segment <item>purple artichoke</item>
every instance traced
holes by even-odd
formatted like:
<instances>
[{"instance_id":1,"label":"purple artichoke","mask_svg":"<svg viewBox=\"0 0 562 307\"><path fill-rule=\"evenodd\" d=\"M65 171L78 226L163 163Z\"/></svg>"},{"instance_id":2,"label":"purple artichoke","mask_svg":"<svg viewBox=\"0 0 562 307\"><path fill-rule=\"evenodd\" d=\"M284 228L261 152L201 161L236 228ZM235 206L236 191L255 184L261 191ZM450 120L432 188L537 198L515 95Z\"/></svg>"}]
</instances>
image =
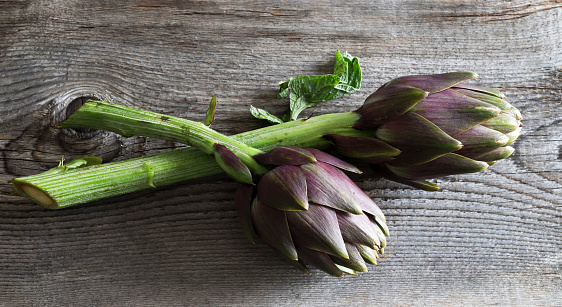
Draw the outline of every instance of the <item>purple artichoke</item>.
<instances>
[{"instance_id":1,"label":"purple artichoke","mask_svg":"<svg viewBox=\"0 0 562 307\"><path fill-rule=\"evenodd\" d=\"M258 236L298 268L307 271L305 263L313 265L334 276L342 277L344 272L354 274L358 271L367 271L366 263L376 264L379 253L383 253L388 233L384 215L378 206L339 169L360 173L354 166L316 149L303 149L281 145L269 152L254 156L255 160L262 165L271 165L275 168L259 176L256 186L245 185L236 192L236 207L246 235L253 243Z\"/></svg>"},{"instance_id":2,"label":"purple artichoke","mask_svg":"<svg viewBox=\"0 0 562 307\"><path fill-rule=\"evenodd\" d=\"M521 114L517 109L504 100L505 96L497 90L460 83L478 76L471 72L455 72L435 75L416 75L401 77L388 82L367 98L363 106L356 111L361 116L354 126L357 130L373 131L366 136L326 135L332 141L340 154L372 165L375 170L388 179L403 183L426 190L439 190L438 186L425 180L442 176L482 171L499 160L506 158L513 153L514 147L508 146L517 139L521 130Z\"/></svg>"}]
</instances>

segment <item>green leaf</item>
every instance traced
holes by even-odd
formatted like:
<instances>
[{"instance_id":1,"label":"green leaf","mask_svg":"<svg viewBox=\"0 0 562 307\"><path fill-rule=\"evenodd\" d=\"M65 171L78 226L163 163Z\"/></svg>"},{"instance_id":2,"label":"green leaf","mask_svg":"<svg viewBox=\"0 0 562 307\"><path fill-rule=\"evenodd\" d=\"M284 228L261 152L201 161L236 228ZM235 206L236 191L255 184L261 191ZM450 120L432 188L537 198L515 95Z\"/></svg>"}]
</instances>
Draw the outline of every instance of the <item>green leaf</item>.
<instances>
[{"instance_id":1,"label":"green leaf","mask_svg":"<svg viewBox=\"0 0 562 307\"><path fill-rule=\"evenodd\" d=\"M280 83L279 98L285 98L289 95L290 101L289 111L283 119L290 120L296 120L302 111L321 102L336 99L359 89L361 85L361 70L357 59L350 56L347 52L341 53L338 50L335 57L334 69L334 73L325 75L309 75L292 77L287 81Z\"/></svg>"},{"instance_id":2,"label":"green leaf","mask_svg":"<svg viewBox=\"0 0 562 307\"><path fill-rule=\"evenodd\" d=\"M209 127L214 120L216 107L216 95L214 95L211 100L209 107L206 114L206 122L205 124Z\"/></svg>"},{"instance_id":3,"label":"green leaf","mask_svg":"<svg viewBox=\"0 0 562 307\"><path fill-rule=\"evenodd\" d=\"M278 124L283 123L283 121L277 117L271 114L267 111L263 109L255 108L254 106L250 106L250 110L252 115L257 118L267 120L269 123L274 124Z\"/></svg>"},{"instance_id":4,"label":"green leaf","mask_svg":"<svg viewBox=\"0 0 562 307\"><path fill-rule=\"evenodd\" d=\"M346 93L341 93L335 87L340 83L340 79L334 75L323 75L319 76L313 75L308 76L303 76L293 77L289 79L290 99L290 106L289 115L290 120L296 120L300 112L321 102L341 97Z\"/></svg>"}]
</instances>

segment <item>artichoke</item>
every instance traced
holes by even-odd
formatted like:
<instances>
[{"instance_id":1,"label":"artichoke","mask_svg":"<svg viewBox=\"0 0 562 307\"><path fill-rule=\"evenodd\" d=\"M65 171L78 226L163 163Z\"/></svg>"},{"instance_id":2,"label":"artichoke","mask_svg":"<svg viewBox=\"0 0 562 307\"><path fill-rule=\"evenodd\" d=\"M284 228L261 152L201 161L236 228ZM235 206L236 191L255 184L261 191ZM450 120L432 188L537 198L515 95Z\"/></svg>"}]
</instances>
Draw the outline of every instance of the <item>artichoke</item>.
<instances>
[{"instance_id":1,"label":"artichoke","mask_svg":"<svg viewBox=\"0 0 562 307\"><path fill-rule=\"evenodd\" d=\"M414 75L397 78L388 82L367 98L363 105L356 111L360 116L353 128L365 131L365 136L326 135L333 143L340 154L369 164L385 178L427 190L439 190L438 186L425 180L442 176L483 171L490 165L511 155L515 149L509 145L518 138L521 130L521 114L517 109L504 100L505 96L498 90L460 83L467 80L477 78L477 74L470 72L455 72L433 75Z\"/></svg>"},{"instance_id":2,"label":"artichoke","mask_svg":"<svg viewBox=\"0 0 562 307\"><path fill-rule=\"evenodd\" d=\"M378 255L383 253L388 232L384 215L378 206L358 187L345 174L342 170L360 172L356 167L324 152L314 149L304 149L287 146L279 146L268 152L254 156L255 160L262 165L269 165L273 167L270 171L257 176L256 185L244 185L237 191L235 199L237 211L247 237L252 242L259 237L297 267L307 272L306 264L312 265L334 276L342 277L344 273L354 274L358 271L367 271L366 263L376 264Z\"/></svg>"}]
</instances>

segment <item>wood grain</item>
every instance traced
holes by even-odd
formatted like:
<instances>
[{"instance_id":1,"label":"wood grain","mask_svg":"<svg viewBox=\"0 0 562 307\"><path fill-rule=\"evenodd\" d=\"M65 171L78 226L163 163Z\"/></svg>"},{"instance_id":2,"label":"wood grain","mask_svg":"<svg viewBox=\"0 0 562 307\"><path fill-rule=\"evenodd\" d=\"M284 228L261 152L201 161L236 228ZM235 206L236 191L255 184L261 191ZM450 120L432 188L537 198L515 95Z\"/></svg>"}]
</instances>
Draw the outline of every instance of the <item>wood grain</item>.
<instances>
[{"instance_id":1,"label":"wood grain","mask_svg":"<svg viewBox=\"0 0 562 307\"><path fill-rule=\"evenodd\" d=\"M562 108L562 1L441 1L258 1L114 1L0 1L0 241L0 306L69 306L302 305L528 305L562 306ZM238 224L232 198L237 185L224 176L216 176L56 211L45 210L14 194L7 180L52 168L63 155L68 158L87 153L101 155L107 162L173 149L179 144L138 137L126 139L106 132L57 130L51 127L64 118L67 105L76 98L93 95L105 100L202 121L211 95L219 97L214 128L229 135L262 126L247 111L251 104L281 115L287 102L275 98L277 83L293 75L330 73L335 50L346 50L359 58L364 72L362 90L307 111L303 115L348 111L360 106L366 96L387 80L400 75L465 70L477 71L481 76L475 83L501 89L524 114L524 129L513 156L480 174L457 176L436 180L444 189L440 192L423 192L386 181L357 177L358 184L369 192L386 214L391 232L389 247L380 264L358 276L335 279L316 271L304 276L276 256L265 244L247 244Z\"/></svg>"}]
</instances>

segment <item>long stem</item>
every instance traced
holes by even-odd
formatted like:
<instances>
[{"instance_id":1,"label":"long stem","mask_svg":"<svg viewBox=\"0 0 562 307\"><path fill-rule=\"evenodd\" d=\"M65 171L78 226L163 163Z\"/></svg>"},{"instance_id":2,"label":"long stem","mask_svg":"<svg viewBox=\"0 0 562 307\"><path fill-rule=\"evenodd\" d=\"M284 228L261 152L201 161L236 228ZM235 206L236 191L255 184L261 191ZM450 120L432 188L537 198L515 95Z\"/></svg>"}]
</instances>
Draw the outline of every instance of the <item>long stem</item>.
<instances>
[{"instance_id":1,"label":"long stem","mask_svg":"<svg viewBox=\"0 0 562 307\"><path fill-rule=\"evenodd\" d=\"M86 103L62 124L60 128L91 128L111 131L127 137L137 135L165 139L182 143L192 146L208 154L214 154L213 144L218 143L226 146L232 151L254 172L262 173L267 170L251 157L262 152L262 151L228 137L209 128L202 123L172 116L168 116L143 110L101 101L90 101Z\"/></svg>"},{"instance_id":2,"label":"long stem","mask_svg":"<svg viewBox=\"0 0 562 307\"><path fill-rule=\"evenodd\" d=\"M29 197L39 204L48 208L55 209L142 190L155 186L160 186L219 173L222 171L210 156L194 148L189 147L124 161L107 163L79 168L51 171L36 175L13 179L12 183L19 192ZM269 150L275 146L286 145L324 149L331 144L322 136L329 134L362 135L366 132L351 128L358 117L357 114L349 112L322 115L305 120L300 120L254 130L229 137L219 140L231 146L233 141L262 150ZM98 119L87 124L65 123L65 127L75 127L103 129L115 132L125 136L140 135L166 139L186 143L184 124L185 120L150 112L114 105L105 104L103 109L91 104L88 112L94 112ZM105 117L104 112L113 109L111 117ZM212 130L204 126L201 131L205 133ZM144 119L136 118L137 114Z\"/></svg>"}]
</instances>

